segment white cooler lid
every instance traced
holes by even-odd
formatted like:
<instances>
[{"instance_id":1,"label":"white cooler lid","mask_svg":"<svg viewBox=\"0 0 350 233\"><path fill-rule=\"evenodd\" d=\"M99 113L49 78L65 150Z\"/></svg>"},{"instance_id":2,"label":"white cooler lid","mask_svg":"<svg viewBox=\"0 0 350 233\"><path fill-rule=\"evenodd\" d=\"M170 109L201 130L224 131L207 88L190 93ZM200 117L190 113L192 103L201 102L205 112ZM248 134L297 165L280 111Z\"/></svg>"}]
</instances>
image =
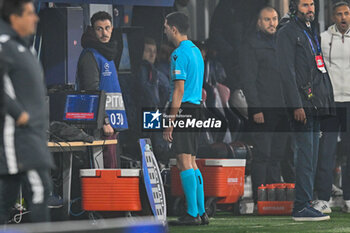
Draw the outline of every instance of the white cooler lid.
<instances>
[{"instance_id":1,"label":"white cooler lid","mask_svg":"<svg viewBox=\"0 0 350 233\"><path fill-rule=\"evenodd\" d=\"M245 167L246 163L246 160L244 159L209 159L205 161L205 165L208 166L214 166L231 167Z\"/></svg>"},{"instance_id":2,"label":"white cooler lid","mask_svg":"<svg viewBox=\"0 0 350 233\"><path fill-rule=\"evenodd\" d=\"M214 166L231 167L245 167L246 163L246 160L244 159L206 159L205 162L205 166ZM171 167L172 166L176 166L177 162L176 159L170 159L169 163Z\"/></svg>"},{"instance_id":3,"label":"white cooler lid","mask_svg":"<svg viewBox=\"0 0 350 233\"><path fill-rule=\"evenodd\" d=\"M80 177L95 177L96 175L96 171L99 170L120 170L121 172L121 177L139 177L140 175L140 169L80 169Z\"/></svg>"}]
</instances>

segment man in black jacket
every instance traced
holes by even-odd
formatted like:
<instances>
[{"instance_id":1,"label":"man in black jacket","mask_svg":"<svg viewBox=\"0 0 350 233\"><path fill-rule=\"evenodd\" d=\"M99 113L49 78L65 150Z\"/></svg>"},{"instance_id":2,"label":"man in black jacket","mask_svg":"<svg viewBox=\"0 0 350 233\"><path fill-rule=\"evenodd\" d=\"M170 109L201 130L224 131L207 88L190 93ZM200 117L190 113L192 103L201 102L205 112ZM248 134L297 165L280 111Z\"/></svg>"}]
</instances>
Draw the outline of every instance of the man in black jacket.
<instances>
[{"instance_id":1,"label":"man in black jacket","mask_svg":"<svg viewBox=\"0 0 350 233\"><path fill-rule=\"evenodd\" d=\"M116 139L117 135L114 130L127 128L127 122L123 99L119 83L117 69L115 62L121 51L120 46L113 34L112 16L106 12L102 11L94 14L91 18L91 26L88 26L81 39L81 44L84 49L81 54L78 63L77 74L78 90L102 90L106 92L107 98L105 121L103 127L103 133L106 139ZM117 164L116 149L115 145L110 145L105 148L103 159L104 168L117 168ZM96 164L96 166L102 167L100 164ZM100 137L102 135L95 135L96 137Z\"/></svg>"},{"instance_id":2,"label":"man in black jacket","mask_svg":"<svg viewBox=\"0 0 350 233\"><path fill-rule=\"evenodd\" d=\"M51 189L50 169L53 168L53 161L47 147L46 132L46 123L48 119L47 111L45 101L45 89L42 68L30 46L26 38L35 33L38 18L35 12L34 6L31 0L5 0L1 11L2 15L0 22L0 45L3 54L7 61L6 69L7 71L3 77L5 85L7 113L4 124L4 135L2 143L4 151L0 155L0 224L6 223L8 219L8 211L14 205L19 193L21 183L30 186L24 188L30 191L26 198L31 214L32 221L40 222L49 220L49 213L47 207L47 199Z\"/></svg>"},{"instance_id":3,"label":"man in black jacket","mask_svg":"<svg viewBox=\"0 0 350 233\"><path fill-rule=\"evenodd\" d=\"M217 58L224 67L227 77L224 83L227 86L232 90L240 88L239 78L240 74L239 58L237 55L242 42L243 37L248 31L253 21L255 21L255 17L259 11L267 2L267 0L220 0L214 11L210 24L210 40L218 54Z\"/></svg>"},{"instance_id":4,"label":"man in black jacket","mask_svg":"<svg viewBox=\"0 0 350 233\"><path fill-rule=\"evenodd\" d=\"M287 140L288 122L282 91L282 83L279 70L277 64L277 59L275 39L276 28L278 24L278 12L273 8L268 6L263 8L260 12L257 24L257 29L243 44L241 53L241 68L242 72L241 81L248 105L249 120L254 148L252 167L253 198L256 204L257 198L257 190L260 185L276 183L281 183L280 163L283 157ZM277 133L283 131L285 133Z\"/></svg>"},{"instance_id":5,"label":"man in black jacket","mask_svg":"<svg viewBox=\"0 0 350 233\"><path fill-rule=\"evenodd\" d=\"M317 163L319 139L320 135L320 118L333 114L333 108L334 104L332 88L328 74L324 64L316 25L314 21L315 15L315 6L313 0L292 0L290 6L292 15L290 21L278 31L277 38L277 49L279 65L285 88L284 89L287 106L291 108L294 120L293 124L295 132L296 148L296 198L294 203L293 218L296 221L320 221L329 219L329 216L323 214L310 206L310 202L313 198L313 187Z\"/></svg>"}]
</instances>

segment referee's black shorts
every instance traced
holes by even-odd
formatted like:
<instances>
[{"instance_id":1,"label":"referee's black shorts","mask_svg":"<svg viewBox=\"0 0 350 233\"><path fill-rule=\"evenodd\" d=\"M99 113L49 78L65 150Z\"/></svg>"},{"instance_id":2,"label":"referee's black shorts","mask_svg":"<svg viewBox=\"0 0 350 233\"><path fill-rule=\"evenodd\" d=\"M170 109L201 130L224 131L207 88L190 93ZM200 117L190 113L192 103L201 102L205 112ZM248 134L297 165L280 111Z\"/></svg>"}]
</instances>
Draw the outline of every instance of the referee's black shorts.
<instances>
[{"instance_id":1,"label":"referee's black shorts","mask_svg":"<svg viewBox=\"0 0 350 233\"><path fill-rule=\"evenodd\" d=\"M196 157L198 148L199 138L201 130L197 128L184 128L174 127L173 134L172 133L173 139L171 150L172 155L186 154L190 154ZM185 116L183 118L179 117L175 120L183 120L185 121L194 119L199 120L203 120L202 105L198 105L187 102L182 103L179 112L181 116Z\"/></svg>"}]
</instances>

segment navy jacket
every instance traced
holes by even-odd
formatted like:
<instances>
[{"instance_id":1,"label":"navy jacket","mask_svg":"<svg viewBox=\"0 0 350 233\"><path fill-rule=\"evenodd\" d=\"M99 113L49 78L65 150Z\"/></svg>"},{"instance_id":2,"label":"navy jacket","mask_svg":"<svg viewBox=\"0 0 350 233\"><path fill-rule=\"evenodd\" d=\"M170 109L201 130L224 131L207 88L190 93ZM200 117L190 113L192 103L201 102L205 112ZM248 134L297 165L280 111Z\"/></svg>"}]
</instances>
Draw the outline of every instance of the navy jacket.
<instances>
[{"instance_id":1,"label":"navy jacket","mask_svg":"<svg viewBox=\"0 0 350 233\"><path fill-rule=\"evenodd\" d=\"M312 30L308 29L305 23L293 17L277 33L277 52L280 71L284 86L285 95L287 106L293 109L300 108L304 108L307 115L322 117L332 115L334 114L334 100L332 87L328 73L323 73L319 71L316 65L314 52L308 38L305 33L307 31L317 54L317 44L314 35L319 36L315 25L312 23ZM310 100L304 90L309 84L311 86L313 96Z\"/></svg>"},{"instance_id":2,"label":"navy jacket","mask_svg":"<svg viewBox=\"0 0 350 233\"><path fill-rule=\"evenodd\" d=\"M256 32L251 35L248 38L243 44L242 49L240 53L241 57L241 81L248 105L250 114L255 114L273 108L280 108L285 107L284 99L282 91L282 80L279 69L278 64L275 40L275 37L271 35L267 35L262 32Z\"/></svg>"},{"instance_id":3,"label":"navy jacket","mask_svg":"<svg viewBox=\"0 0 350 233\"><path fill-rule=\"evenodd\" d=\"M33 169L48 169L54 167L53 160L47 146L48 110L45 101L46 90L44 83L42 68L38 60L31 50L28 43L15 32L7 23L0 21L0 42L2 50L2 55L7 58L6 73L3 77L7 96L6 104L8 113L5 118L4 129L4 137L2 143L5 152L0 154L0 174L14 174ZM23 127L19 127L15 126L15 122L23 110L29 113L30 118L28 124Z\"/></svg>"}]
</instances>

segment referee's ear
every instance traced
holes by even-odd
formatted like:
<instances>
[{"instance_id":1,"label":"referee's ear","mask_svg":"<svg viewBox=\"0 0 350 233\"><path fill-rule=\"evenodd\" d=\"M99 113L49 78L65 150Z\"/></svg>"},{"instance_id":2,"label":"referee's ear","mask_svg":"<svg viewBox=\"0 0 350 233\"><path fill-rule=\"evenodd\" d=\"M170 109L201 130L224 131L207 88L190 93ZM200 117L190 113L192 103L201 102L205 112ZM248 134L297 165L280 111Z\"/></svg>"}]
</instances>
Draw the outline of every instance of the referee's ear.
<instances>
[{"instance_id":1,"label":"referee's ear","mask_svg":"<svg viewBox=\"0 0 350 233\"><path fill-rule=\"evenodd\" d=\"M171 29L175 35L181 35L181 34L176 26L170 26Z\"/></svg>"}]
</instances>

